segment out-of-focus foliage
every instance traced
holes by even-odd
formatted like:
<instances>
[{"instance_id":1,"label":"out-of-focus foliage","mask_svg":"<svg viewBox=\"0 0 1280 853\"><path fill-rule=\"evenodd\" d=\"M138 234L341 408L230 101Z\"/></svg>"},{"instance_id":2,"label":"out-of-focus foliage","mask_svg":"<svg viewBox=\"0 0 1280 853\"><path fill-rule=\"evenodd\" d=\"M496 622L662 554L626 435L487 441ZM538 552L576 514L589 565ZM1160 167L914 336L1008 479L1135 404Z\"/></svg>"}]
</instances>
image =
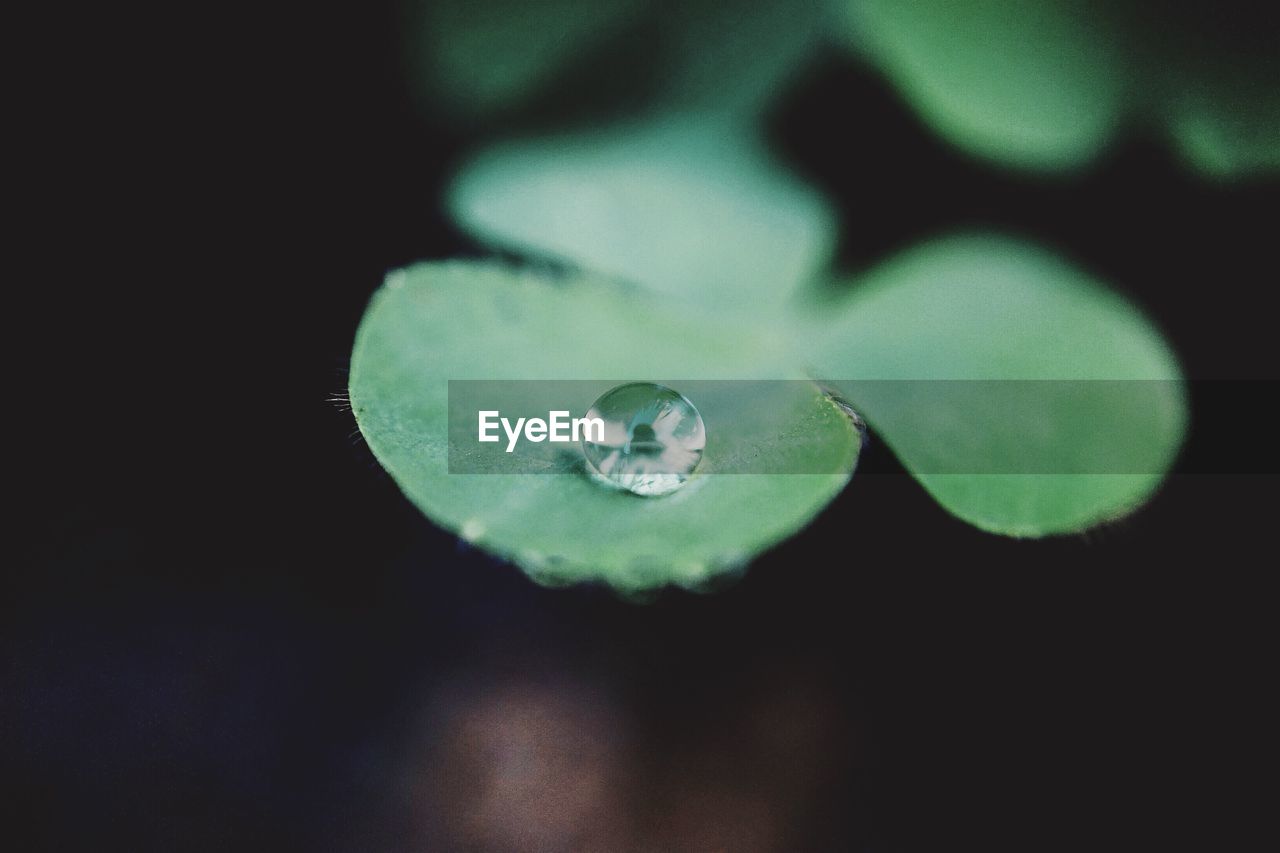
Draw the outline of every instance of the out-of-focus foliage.
<instances>
[{"instance_id":1,"label":"out-of-focus foliage","mask_svg":"<svg viewBox=\"0 0 1280 853\"><path fill-rule=\"evenodd\" d=\"M491 118L542 98L590 99L601 92L611 111L694 111L745 115L758 112L799 67L831 29L828 0L407 0L407 49L416 84L432 105L471 119Z\"/></svg>"},{"instance_id":2,"label":"out-of-focus foliage","mask_svg":"<svg viewBox=\"0 0 1280 853\"><path fill-rule=\"evenodd\" d=\"M455 120L496 127L536 113L537 133L483 146L462 165L445 199L455 221L483 243L529 258L559 261L572 269L554 280L488 264L436 263L391 274L365 314L353 353L351 395L363 435L405 492L430 517L550 583L599 578L627 591L674 583L696 587L800 529L844 486L858 455L859 439L843 410L812 384L799 399L759 400L735 436L721 437L690 484L667 498L643 499L598 486L566 455L552 475L447 474L447 379L813 378L849 400L944 508L982 529L1020 537L1076 531L1131 511L1151 494L1172 464L1187 425L1178 365L1160 335L1138 310L1068 263L1034 246L993 235L950 238L913 249L850 282L843 299L825 302L815 281L830 280L836 224L828 202L775 164L761 141L761 114L826 39L876 63L935 130L968 152L1013 166L1058 170L1088 163L1132 123L1166 128L1189 161L1210 174L1235 175L1280 166L1276 53L1267 11L1237 19L1209 7L1086 0L917 0L684 0L413 1L411 54L423 93ZM778 453L777 422L756 417L764 407L809 438L789 450L829 462L830 475L715 475L717 455ZM578 127L548 131L548 115ZM555 108L568 101L590 104L587 112ZM839 104L846 121L858 104Z\"/></svg>"},{"instance_id":3,"label":"out-of-focus foliage","mask_svg":"<svg viewBox=\"0 0 1280 853\"><path fill-rule=\"evenodd\" d=\"M652 0L655 14L661 21L661 35L652 54L645 58L657 68L656 106L663 109L752 116L768 105L798 71L830 33L831 10L826 0Z\"/></svg>"},{"instance_id":4,"label":"out-of-focus foliage","mask_svg":"<svg viewBox=\"0 0 1280 853\"><path fill-rule=\"evenodd\" d=\"M934 130L970 153L1012 165L1046 169L1080 166L1095 157L1125 123L1164 126L1189 163L1210 174L1225 175L1280 169L1280 6L1256 3L1145 3L1134 0L928 0L839 0L847 13L849 38L881 68Z\"/></svg>"},{"instance_id":5,"label":"out-of-focus foliage","mask_svg":"<svg viewBox=\"0 0 1280 853\"><path fill-rule=\"evenodd\" d=\"M498 247L570 261L581 267L722 308L741 311L771 308L828 265L836 236L835 217L825 200L775 165L750 128L731 123L682 121L653 126L627 126L600 133L503 144L482 151L462 169L447 199L456 220L481 239Z\"/></svg>"},{"instance_id":6,"label":"out-of-focus foliage","mask_svg":"<svg viewBox=\"0 0 1280 853\"><path fill-rule=\"evenodd\" d=\"M1132 0L798 0L407 0L407 50L415 83L433 106L470 119L493 118L534 103L592 98L617 113L686 111L757 115L825 42L842 42L878 66L937 133L974 155L1019 167L1048 170L1078 167L1092 160L1125 128L1162 127L1189 163L1209 174L1224 176L1280 169L1280 6L1236 0L1215 4ZM858 106L845 103L839 110L847 118Z\"/></svg>"},{"instance_id":7,"label":"out-of-focus foliage","mask_svg":"<svg viewBox=\"0 0 1280 853\"><path fill-rule=\"evenodd\" d=\"M510 108L551 82L584 52L588 52L633 26L645 12L650 0L410 0L406 4L406 47L417 84L432 103L468 115L482 115Z\"/></svg>"},{"instance_id":8,"label":"out-of-focus foliage","mask_svg":"<svg viewBox=\"0 0 1280 853\"><path fill-rule=\"evenodd\" d=\"M1113 131L1127 94L1120 78L1117 44L1091 38L1091 20L1055 1L1025 3L982 0L925 0L916 3L893 0L849 0L848 7L868 56L885 71L908 100L940 134L969 150L1018 165L1054 167L1075 164L1093 157Z\"/></svg>"}]
</instances>

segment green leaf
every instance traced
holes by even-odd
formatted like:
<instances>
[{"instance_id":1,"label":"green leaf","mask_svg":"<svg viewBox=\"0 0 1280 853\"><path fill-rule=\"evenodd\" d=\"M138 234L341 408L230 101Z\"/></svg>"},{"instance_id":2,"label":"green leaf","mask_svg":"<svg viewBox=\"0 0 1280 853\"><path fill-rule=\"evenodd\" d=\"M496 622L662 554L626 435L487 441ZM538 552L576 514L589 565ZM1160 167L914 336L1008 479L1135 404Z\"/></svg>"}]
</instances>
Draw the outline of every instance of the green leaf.
<instances>
[{"instance_id":1,"label":"green leaf","mask_svg":"<svg viewBox=\"0 0 1280 853\"><path fill-rule=\"evenodd\" d=\"M1110 137L1125 105L1128 81L1111 40L1097 37L1094 19L1069 3L999 0L844 0L852 30L861 46L900 89L907 100L935 130L972 154L1029 168L1054 169L1080 165L1093 158Z\"/></svg>"},{"instance_id":2,"label":"green leaf","mask_svg":"<svg viewBox=\"0 0 1280 853\"><path fill-rule=\"evenodd\" d=\"M971 236L941 240L918 247L872 271L836 306L825 305L810 318L806 335L814 372L847 398L924 486L947 510L985 530L1019 536L1035 536L1079 530L1130 511L1151 495L1174 460L1186 427L1186 404L1177 363L1157 331L1134 307L1046 251L1005 238Z\"/></svg>"},{"instance_id":3,"label":"green leaf","mask_svg":"<svg viewBox=\"0 0 1280 853\"><path fill-rule=\"evenodd\" d=\"M533 92L547 85L585 50L627 30L646 10L652 0L408 0L407 50L415 81L429 100L463 115L484 115L512 107Z\"/></svg>"},{"instance_id":4,"label":"green leaf","mask_svg":"<svg viewBox=\"0 0 1280 853\"><path fill-rule=\"evenodd\" d=\"M758 115L798 70L828 32L825 0L622 0L408 0L407 53L415 83L433 106L443 107L462 117L489 117L550 93L562 101L583 97L599 109L707 112L745 117Z\"/></svg>"},{"instance_id":5,"label":"green leaf","mask_svg":"<svg viewBox=\"0 0 1280 853\"><path fill-rule=\"evenodd\" d=\"M552 474L449 474L447 461L448 379L749 379L802 377L786 358L786 345L763 329L751 329L610 283L583 278L561 281L492 264L425 263L391 274L372 301L358 331L352 359L350 394L359 426L373 452L408 496L434 521L484 548L514 560L538 580L561 582L598 579L622 589L645 589L672 583L696 587L801 529L848 482L861 441L844 410L811 383L778 383L779 397L745 401L732 429L717 431L691 481L669 497L642 498L598 485L568 459ZM779 453L802 457L810 474L716 474L753 455Z\"/></svg>"},{"instance_id":6,"label":"green leaf","mask_svg":"<svg viewBox=\"0 0 1280 853\"><path fill-rule=\"evenodd\" d=\"M824 0L671 0L659 6L664 37L646 57L654 65L656 106L666 111L711 112L748 118L758 116L767 108L816 51L829 29L829 8Z\"/></svg>"},{"instance_id":7,"label":"green leaf","mask_svg":"<svg viewBox=\"0 0 1280 853\"><path fill-rule=\"evenodd\" d=\"M836 229L833 211L822 198L775 166L749 130L733 124L673 122L591 134L505 144L483 151L463 168L449 193L448 206L461 226L493 246L559 259L663 293L675 294L725 310L766 311L781 303L798 286L824 268L833 251Z\"/></svg>"},{"instance_id":8,"label":"green leaf","mask_svg":"<svg viewBox=\"0 0 1280 853\"><path fill-rule=\"evenodd\" d=\"M1280 63L1276 49L1276 15L1271 7L1256 5L1101 3L1090 0L1047 0L1029 4L1014 0L837 0L846 13L848 41L875 62L915 110L940 134L971 154L1024 168L1059 169L1080 166L1094 158L1123 120L1150 120L1165 127L1186 159L1200 171L1220 178L1280 169Z\"/></svg>"},{"instance_id":9,"label":"green leaf","mask_svg":"<svg viewBox=\"0 0 1280 853\"><path fill-rule=\"evenodd\" d=\"M1280 169L1280 17L1275 4L1227 2L1223 4L1179 4L1150 8L1135 3L1122 18L1127 38L1146 50L1144 91L1187 162L1213 178L1238 178Z\"/></svg>"},{"instance_id":10,"label":"green leaf","mask_svg":"<svg viewBox=\"0 0 1280 853\"><path fill-rule=\"evenodd\" d=\"M1187 82L1171 95L1167 108L1170 131L1184 156L1204 173L1221 178L1280 171L1280 61L1273 60L1270 79L1261 79L1239 71L1219 71L1213 83L1203 79Z\"/></svg>"}]
</instances>

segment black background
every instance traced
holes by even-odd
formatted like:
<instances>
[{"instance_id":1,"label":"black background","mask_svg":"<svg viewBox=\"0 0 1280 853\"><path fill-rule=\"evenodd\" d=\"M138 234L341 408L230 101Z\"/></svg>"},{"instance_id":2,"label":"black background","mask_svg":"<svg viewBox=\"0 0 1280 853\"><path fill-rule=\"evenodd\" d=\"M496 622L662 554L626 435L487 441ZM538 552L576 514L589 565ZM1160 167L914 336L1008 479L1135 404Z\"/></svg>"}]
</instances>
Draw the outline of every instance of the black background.
<instances>
[{"instance_id":1,"label":"black background","mask_svg":"<svg viewBox=\"0 0 1280 853\"><path fill-rule=\"evenodd\" d=\"M24 85L32 149L17 160L26 224L11 284L10 502L15 533L5 574L0 737L12 849L393 849L367 839L399 819L386 804L398 746L422 696L459 673L515 671L615 685L641 720L649 747L714 736L741 690L767 671L817 672L848 725L804 845L816 849L1239 849L1269 797L1252 776L1272 766L1274 453L1266 400L1273 378L1276 182L1218 185L1183 169L1160 140L1134 131L1083 175L1032 179L960 157L928 133L873 73L835 54L818 63L772 114L769 134L788 161L837 200L843 219L842 268L856 271L921 238L963 227L996 227L1052 245L1138 301L1167 333L1195 384L1192 433L1179 471L1142 512L1084 535L1028 544L987 536L944 514L873 438L852 484L809 530L760 558L741 582L711 597L670 591L641 606L599 589L543 590L484 554L462 548L413 510L358 440L352 418L329 398L344 392L350 342L366 301L387 269L421 258L482 254L444 219L435 199L470 136L415 105L404 80L392 3L195 17L112 13L111 38L92 16L53 23L59 48Z\"/></svg>"}]
</instances>

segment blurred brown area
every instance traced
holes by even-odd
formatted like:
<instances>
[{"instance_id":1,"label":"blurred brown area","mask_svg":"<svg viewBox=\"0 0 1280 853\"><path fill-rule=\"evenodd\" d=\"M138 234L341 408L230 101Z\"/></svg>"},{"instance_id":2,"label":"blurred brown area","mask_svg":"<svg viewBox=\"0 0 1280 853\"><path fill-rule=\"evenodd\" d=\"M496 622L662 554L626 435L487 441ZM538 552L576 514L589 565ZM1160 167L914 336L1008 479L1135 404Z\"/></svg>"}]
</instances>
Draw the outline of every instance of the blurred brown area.
<instances>
[{"instance_id":1,"label":"blurred brown area","mask_svg":"<svg viewBox=\"0 0 1280 853\"><path fill-rule=\"evenodd\" d=\"M766 853L811 849L822 827L839 821L842 805L823 793L849 773L859 754L831 679L818 669L778 659L757 673L740 672L692 697L666 697L654 708L653 697L635 697L624 687L608 687L544 661L536 674L493 668L463 676L430 693L405 739L396 794L369 830L378 842L362 837L355 845L402 851L435 850L541 853L580 851L736 851Z\"/></svg>"}]
</instances>

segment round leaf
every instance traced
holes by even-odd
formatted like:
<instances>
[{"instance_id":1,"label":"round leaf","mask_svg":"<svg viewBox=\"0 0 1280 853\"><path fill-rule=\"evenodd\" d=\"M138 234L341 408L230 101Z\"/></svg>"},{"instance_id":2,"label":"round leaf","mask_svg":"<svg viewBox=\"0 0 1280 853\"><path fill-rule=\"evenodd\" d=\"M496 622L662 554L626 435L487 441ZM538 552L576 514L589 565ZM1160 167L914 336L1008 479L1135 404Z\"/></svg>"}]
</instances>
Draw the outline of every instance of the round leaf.
<instances>
[{"instance_id":1,"label":"round leaf","mask_svg":"<svg viewBox=\"0 0 1280 853\"><path fill-rule=\"evenodd\" d=\"M482 152L464 168L449 192L449 207L459 224L492 245L567 261L585 268L724 309L744 311L774 307L826 265L833 251L836 230L833 212L822 198L777 168L747 130L731 125L679 122L626 128L607 133L504 144Z\"/></svg>"},{"instance_id":2,"label":"round leaf","mask_svg":"<svg viewBox=\"0 0 1280 853\"><path fill-rule=\"evenodd\" d=\"M1008 239L974 236L943 240L921 246L883 265L861 280L838 306L824 306L806 335L815 372L849 400L924 486L950 512L984 529L1020 537L1074 531L1128 512L1148 497L1172 464L1186 428L1186 404L1176 361L1156 330L1134 307L1047 252Z\"/></svg>"},{"instance_id":3,"label":"round leaf","mask_svg":"<svg viewBox=\"0 0 1280 853\"><path fill-rule=\"evenodd\" d=\"M601 486L567 460L555 474L452 474L448 472L448 379L725 379L797 378L802 374L787 367L782 344L761 331L723 325L714 318L604 282L585 279L557 281L493 264L427 263L391 274L371 303L359 329L353 353L350 386L353 409L368 445L407 495L433 520L487 549L516 561L537 579L557 581L600 579L622 589L644 589L671 583L698 586L802 528L848 482L861 440L843 409L811 383L776 383L780 388L805 389L770 400L745 400L734 429L710 435L702 467L684 487L666 498L643 498ZM781 452L804 458L810 474L716 474L733 467L734 458Z\"/></svg>"},{"instance_id":4,"label":"round leaf","mask_svg":"<svg viewBox=\"0 0 1280 853\"><path fill-rule=\"evenodd\" d=\"M1128 81L1110 40L1096 37L1093 20L1069 4L1054 1L1026 3L1009 0L845 0L859 44L889 76L916 110L941 134L975 155L1032 168L1060 168L1084 164L1107 142L1123 108Z\"/></svg>"}]
</instances>

